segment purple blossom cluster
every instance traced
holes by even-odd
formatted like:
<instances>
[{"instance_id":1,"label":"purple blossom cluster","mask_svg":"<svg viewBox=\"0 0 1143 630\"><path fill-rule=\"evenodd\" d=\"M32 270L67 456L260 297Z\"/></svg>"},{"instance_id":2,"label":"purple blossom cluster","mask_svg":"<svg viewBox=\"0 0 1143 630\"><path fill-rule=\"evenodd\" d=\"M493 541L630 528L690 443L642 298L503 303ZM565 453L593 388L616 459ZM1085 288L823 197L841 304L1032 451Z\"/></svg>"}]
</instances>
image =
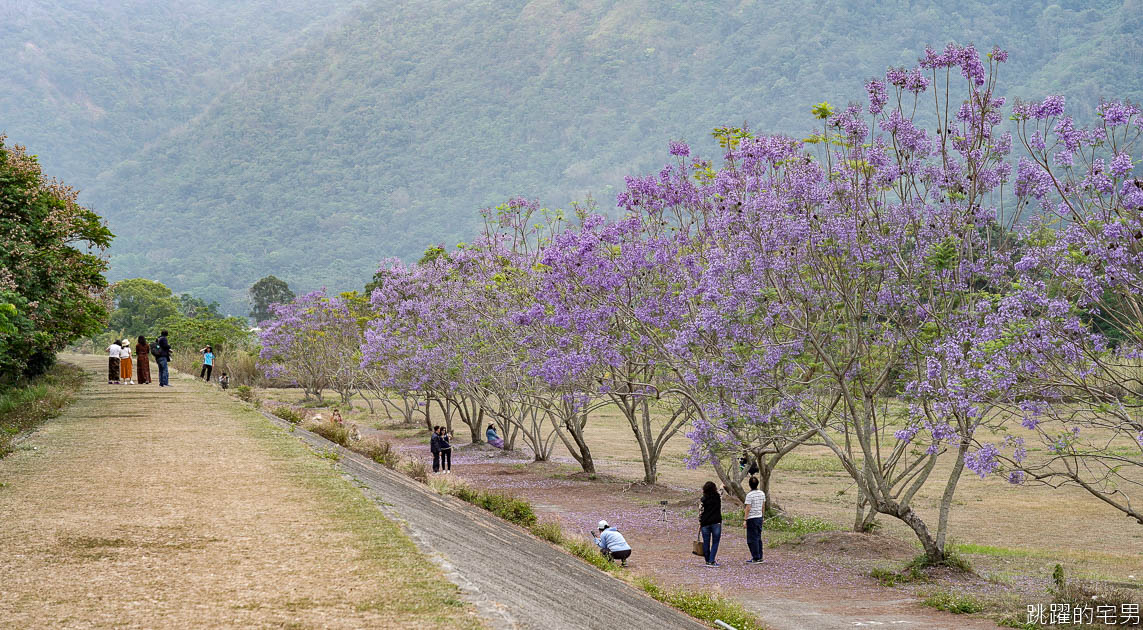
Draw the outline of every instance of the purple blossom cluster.
<instances>
[{"instance_id":1,"label":"purple blossom cluster","mask_svg":"<svg viewBox=\"0 0 1143 630\"><path fill-rule=\"evenodd\" d=\"M1136 443L1140 407L1124 398L1108 359L1138 355L1143 274L1143 189L1130 156L1141 129L1138 107L1114 101L1101 104L1098 124L1084 128L1066 114L1062 96L1012 106L1013 129L1003 129L1005 99L997 93L997 69L1008 53L950 44L941 51L928 49L913 69L893 68L865 85L869 106L815 107L822 132L804 140L731 128L714 131L725 152L721 163L696 157L685 143L670 143L671 163L651 175L628 177L617 201L621 217L610 220L586 204L564 214L519 198L483 212L484 228L477 239L454 250L432 247L417 265L389 262L379 271L364 314L319 293L284 306L263 336L265 362L302 383L293 348L355 337L351 373L381 389L430 400L460 414L478 442L481 422L495 424L508 442L545 461L559 442L585 471L595 471L585 434L591 411L607 403L620 407L640 444L649 481L665 440L682 431L691 441L687 465L711 465L725 487L739 487L744 451L770 474L779 457L806 442L825 446L853 478L863 506L907 522L932 557L942 555L944 516L934 533L912 508L911 499L934 475L936 457L950 456L981 477L996 473L1016 482L1059 475L1058 460L1031 459L1019 431L1054 445L1052 453L1100 455L1083 437L1092 416ZM1065 402L1091 399L1091 413L1067 415ZM949 502L962 467L954 465L944 498ZM1011 182L1018 201L1014 208L1001 206ZM1065 440L1044 427L1065 423ZM977 436L996 433L1009 437L995 444Z\"/></svg>"}]
</instances>

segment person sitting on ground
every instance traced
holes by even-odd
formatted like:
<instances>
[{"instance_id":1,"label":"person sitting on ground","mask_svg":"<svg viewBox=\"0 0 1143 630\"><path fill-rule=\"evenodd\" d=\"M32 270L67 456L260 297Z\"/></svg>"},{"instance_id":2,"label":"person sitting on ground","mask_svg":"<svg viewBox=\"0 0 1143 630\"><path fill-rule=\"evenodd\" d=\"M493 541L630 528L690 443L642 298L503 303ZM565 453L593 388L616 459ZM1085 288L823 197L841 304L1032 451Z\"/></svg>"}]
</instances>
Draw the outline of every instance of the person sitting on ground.
<instances>
[{"instance_id":1,"label":"person sitting on ground","mask_svg":"<svg viewBox=\"0 0 1143 630\"><path fill-rule=\"evenodd\" d=\"M222 389L228 389L229 382L229 378L227 372L223 372L218 379L218 381Z\"/></svg>"},{"instance_id":2,"label":"person sitting on ground","mask_svg":"<svg viewBox=\"0 0 1143 630\"><path fill-rule=\"evenodd\" d=\"M334 409L331 416L330 420L332 423L340 425L343 424L343 418L338 409Z\"/></svg>"},{"instance_id":3,"label":"person sitting on ground","mask_svg":"<svg viewBox=\"0 0 1143 630\"><path fill-rule=\"evenodd\" d=\"M610 527L606 520L601 520L598 524L598 530L600 534L598 538L593 536L595 543L600 549L602 555L609 560L619 560L624 568L627 566L627 561L631 554L631 548L622 535L616 530Z\"/></svg>"},{"instance_id":4,"label":"person sitting on ground","mask_svg":"<svg viewBox=\"0 0 1143 630\"><path fill-rule=\"evenodd\" d=\"M490 424L486 431L486 440L488 444L496 448L503 449L504 444L503 440L497 434L495 425Z\"/></svg>"}]
</instances>

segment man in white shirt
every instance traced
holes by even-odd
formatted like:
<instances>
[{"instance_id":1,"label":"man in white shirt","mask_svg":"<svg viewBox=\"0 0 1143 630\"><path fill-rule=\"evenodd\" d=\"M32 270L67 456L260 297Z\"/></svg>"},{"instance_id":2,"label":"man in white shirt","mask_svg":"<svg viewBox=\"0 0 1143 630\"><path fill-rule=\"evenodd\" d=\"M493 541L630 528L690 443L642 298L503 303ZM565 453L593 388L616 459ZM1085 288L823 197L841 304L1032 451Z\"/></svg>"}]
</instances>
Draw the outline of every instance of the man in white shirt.
<instances>
[{"instance_id":1,"label":"man in white shirt","mask_svg":"<svg viewBox=\"0 0 1143 630\"><path fill-rule=\"evenodd\" d=\"M109 384L120 384L120 357L122 348L118 342L112 342L107 349L109 356L109 361L108 374Z\"/></svg>"},{"instance_id":2,"label":"man in white shirt","mask_svg":"<svg viewBox=\"0 0 1143 630\"><path fill-rule=\"evenodd\" d=\"M765 493L758 490L759 482L758 477L750 476L749 483L751 490L745 497L744 514L747 542L752 557L746 564L759 564L763 562L763 553L762 534L765 503Z\"/></svg>"}]
</instances>

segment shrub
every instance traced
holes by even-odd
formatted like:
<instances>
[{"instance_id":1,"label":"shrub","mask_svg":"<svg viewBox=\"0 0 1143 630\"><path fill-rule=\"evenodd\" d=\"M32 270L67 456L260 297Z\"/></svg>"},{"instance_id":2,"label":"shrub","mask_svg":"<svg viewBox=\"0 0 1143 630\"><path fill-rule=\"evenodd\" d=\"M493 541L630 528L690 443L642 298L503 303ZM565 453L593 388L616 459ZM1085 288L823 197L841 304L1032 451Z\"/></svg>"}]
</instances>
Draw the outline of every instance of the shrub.
<instances>
[{"instance_id":1,"label":"shrub","mask_svg":"<svg viewBox=\"0 0 1143 630\"><path fill-rule=\"evenodd\" d=\"M424 483L428 483L428 471L424 461L418 459L406 461L403 472L411 478L419 482Z\"/></svg>"},{"instance_id":2,"label":"shrub","mask_svg":"<svg viewBox=\"0 0 1143 630\"><path fill-rule=\"evenodd\" d=\"M758 619L737 602L713 593L693 591L682 589L665 589L648 578L641 576L635 579L635 584L655 599L676 608L694 618L712 624L715 620L720 620L729 625L740 630L764 630L764 627Z\"/></svg>"},{"instance_id":3,"label":"shrub","mask_svg":"<svg viewBox=\"0 0 1143 630\"><path fill-rule=\"evenodd\" d=\"M764 520L763 526L765 530L791 533L801 535L816 532L833 531L838 529L837 525L823 519L815 517L793 517L786 515L778 515Z\"/></svg>"},{"instance_id":4,"label":"shrub","mask_svg":"<svg viewBox=\"0 0 1143 630\"><path fill-rule=\"evenodd\" d=\"M235 396L240 400L252 403L256 398L256 393L249 385L240 385L235 387L233 391Z\"/></svg>"},{"instance_id":5,"label":"shrub","mask_svg":"<svg viewBox=\"0 0 1143 630\"><path fill-rule=\"evenodd\" d=\"M927 580L920 566L913 562L900 571L895 571L885 568L874 568L870 573L871 576L879 581L882 586L891 587L901 584Z\"/></svg>"},{"instance_id":6,"label":"shrub","mask_svg":"<svg viewBox=\"0 0 1143 630\"><path fill-rule=\"evenodd\" d=\"M562 528L558 523L550 521L539 522L532 526L531 530L533 534L542 539L557 545L562 545L565 541L565 536Z\"/></svg>"},{"instance_id":7,"label":"shrub","mask_svg":"<svg viewBox=\"0 0 1143 630\"><path fill-rule=\"evenodd\" d=\"M454 496L464 501L486 510L507 521L526 527L530 527L536 524L537 519L530 503L524 500L499 492L479 490L464 482L454 481L434 480L431 485L439 492Z\"/></svg>"},{"instance_id":8,"label":"shrub","mask_svg":"<svg viewBox=\"0 0 1143 630\"><path fill-rule=\"evenodd\" d=\"M389 442L380 439L376 437L367 437L353 444L351 448L356 451L368 457L373 461L393 470L397 466L400 461L400 455L392 446Z\"/></svg>"},{"instance_id":9,"label":"shrub","mask_svg":"<svg viewBox=\"0 0 1143 630\"><path fill-rule=\"evenodd\" d=\"M304 428L317 434L332 442L344 447L348 447L350 443L350 429L345 425L327 421L309 422Z\"/></svg>"},{"instance_id":10,"label":"shrub","mask_svg":"<svg viewBox=\"0 0 1143 630\"><path fill-rule=\"evenodd\" d=\"M277 406L271 412L272 414L292 424L298 424L302 422L304 418L301 413L290 407L284 406Z\"/></svg>"}]
</instances>

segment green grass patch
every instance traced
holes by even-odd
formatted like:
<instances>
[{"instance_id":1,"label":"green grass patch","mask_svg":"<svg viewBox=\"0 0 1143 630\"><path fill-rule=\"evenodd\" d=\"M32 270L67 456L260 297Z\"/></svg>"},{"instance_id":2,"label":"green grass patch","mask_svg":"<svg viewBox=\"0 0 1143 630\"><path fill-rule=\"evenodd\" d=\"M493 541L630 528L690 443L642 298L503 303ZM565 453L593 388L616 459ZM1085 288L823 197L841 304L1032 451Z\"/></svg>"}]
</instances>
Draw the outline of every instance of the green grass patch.
<instances>
[{"instance_id":1,"label":"green grass patch","mask_svg":"<svg viewBox=\"0 0 1143 630\"><path fill-rule=\"evenodd\" d=\"M654 599L671 606L698 620L711 624L719 620L739 630L766 630L759 620L739 603L718 594L680 589L665 589L646 577L639 576L634 579L634 583Z\"/></svg>"},{"instance_id":2,"label":"green grass patch","mask_svg":"<svg viewBox=\"0 0 1143 630\"><path fill-rule=\"evenodd\" d=\"M533 534L542 539L557 545L562 545L566 539L562 528L558 523L550 521L539 522L532 526L531 530Z\"/></svg>"},{"instance_id":3,"label":"green grass patch","mask_svg":"<svg viewBox=\"0 0 1143 630\"><path fill-rule=\"evenodd\" d=\"M921 601L922 605L957 614L970 614L984 611L986 607L984 603L970 594L941 590L930 594Z\"/></svg>"},{"instance_id":4,"label":"green grass patch","mask_svg":"<svg viewBox=\"0 0 1143 630\"><path fill-rule=\"evenodd\" d=\"M776 470L795 472L833 472L844 473L845 469L837 458L832 456L816 457L791 453L781 458L776 466Z\"/></svg>"},{"instance_id":5,"label":"green grass patch","mask_svg":"<svg viewBox=\"0 0 1143 630\"><path fill-rule=\"evenodd\" d=\"M593 542L586 539L576 538L566 539L562 546L573 555L605 572L612 573L620 571L621 567L616 563L609 560L601 554L598 546Z\"/></svg>"},{"instance_id":6,"label":"green grass patch","mask_svg":"<svg viewBox=\"0 0 1143 630\"><path fill-rule=\"evenodd\" d=\"M529 528L536 524L537 519L531 504L527 501L499 492L477 489L464 482L453 479L447 480L437 478L430 485L440 493L450 495L488 511L507 521Z\"/></svg>"},{"instance_id":7,"label":"green grass patch","mask_svg":"<svg viewBox=\"0 0 1143 630\"><path fill-rule=\"evenodd\" d=\"M70 364L57 363L45 374L17 385L0 390L0 458L12 451L15 438L22 432L33 429L43 422L59 415L75 398L76 394L87 380L87 376L82 369Z\"/></svg>"},{"instance_id":8,"label":"green grass patch","mask_svg":"<svg viewBox=\"0 0 1143 630\"><path fill-rule=\"evenodd\" d=\"M817 532L834 531L840 529L837 525L829 521L813 516L804 517L798 516L779 515L764 519L763 528L768 531L790 533L796 535L802 535Z\"/></svg>"}]
</instances>

